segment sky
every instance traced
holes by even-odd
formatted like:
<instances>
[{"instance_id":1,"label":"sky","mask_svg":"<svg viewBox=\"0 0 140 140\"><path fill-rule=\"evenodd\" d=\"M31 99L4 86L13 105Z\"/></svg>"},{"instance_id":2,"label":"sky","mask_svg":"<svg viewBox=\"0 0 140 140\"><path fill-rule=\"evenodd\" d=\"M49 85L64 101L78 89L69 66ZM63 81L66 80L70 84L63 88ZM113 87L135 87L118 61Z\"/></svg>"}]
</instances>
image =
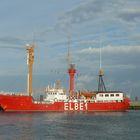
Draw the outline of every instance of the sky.
<instances>
[{"instance_id":1,"label":"sky","mask_svg":"<svg viewBox=\"0 0 140 140\"><path fill-rule=\"evenodd\" d=\"M54 83L57 80L61 80L63 86L68 89L69 81L69 77L67 73L68 64L67 61L67 55L68 45L70 48L70 54L71 62L76 64L77 73L75 77L75 90L97 90L98 82L98 73L100 65L100 47L102 51L102 67L104 70L104 80L107 90L117 90L122 91L129 95L134 99L137 96L140 100L140 73L139 75L140 67L140 27L139 29L140 21L140 1L138 0L86 0L29 0L11 0L13 1L5 0L0 2L0 59L0 91L26 91L27 76L28 70L26 55L26 44L36 43L35 52L35 59L33 73L34 78L33 83L34 89L38 89Z\"/></svg>"}]
</instances>

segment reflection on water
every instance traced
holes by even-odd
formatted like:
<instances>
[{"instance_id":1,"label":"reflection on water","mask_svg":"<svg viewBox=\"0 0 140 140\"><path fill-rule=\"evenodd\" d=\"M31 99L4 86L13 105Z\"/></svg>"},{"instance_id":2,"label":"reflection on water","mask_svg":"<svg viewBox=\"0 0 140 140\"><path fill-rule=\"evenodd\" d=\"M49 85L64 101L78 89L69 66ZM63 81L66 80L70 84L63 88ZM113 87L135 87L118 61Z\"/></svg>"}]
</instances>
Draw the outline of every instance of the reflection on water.
<instances>
[{"instance_id":1,"label":"reflection on water","mask_svg":"<svg viewBox=\"0 0 140 140\"><path fill-rule=\"evenodd\" d=\"M127 115L128 112L124 111L126 112L95 112L94 115L101 116L120 116ZM93 114L93 113L92 112L92 114Z\"/></svg>"},{"instance_id":2,"label":"reflection on water","mask_svg":"<svg viewBox=\"0 0 140 140\"><path fill-rule=\"evenodd\" d=\"M139 136L140 124L140 111L130 111L126 112L101 112L87 113L77 112L61 113L57 112L55 113L51 112L47 113L0 113L0 140L6 140L4 139L11 140L19 139L22 140L45 140L43 139L53 140L57 139L61 140L78 139L83 140L87 139L104 140L102 139L113 140L124 139L131 140L131 139L135 140L139 140L140 134Z\"/></svg>"}]
</instances>

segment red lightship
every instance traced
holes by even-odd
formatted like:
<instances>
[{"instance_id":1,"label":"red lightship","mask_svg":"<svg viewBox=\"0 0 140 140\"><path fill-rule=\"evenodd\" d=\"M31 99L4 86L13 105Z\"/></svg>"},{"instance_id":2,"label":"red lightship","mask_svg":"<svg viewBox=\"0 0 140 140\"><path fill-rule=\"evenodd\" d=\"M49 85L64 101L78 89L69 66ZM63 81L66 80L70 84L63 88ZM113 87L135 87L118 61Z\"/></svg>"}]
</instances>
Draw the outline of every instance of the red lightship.
<instances>
[{"instance_id":1,"label":"red lightship","mask_svg":"<svg viewBox=\"0 0 140 140\"><path fill-rule=\"evenodd\" d=\"M40 112L58 111L62 112L67 111L84 111L82 112L88 111L92 112L97 111L125 111L128 109L130 101L128 97L123 94L125 93L114 91L100 91L98 88L98 91L91 92L87 92L81 91L75 94L74 91L74 77L76 72L75 65L73 64L69 64L69 68L68 71L70 78L70 87L69 91L70 95L68 96L67 96L62 87L58 86L58 84L54 85L54 87L52 87L48 86L45 90L44 96L42 96L41 100L35 100L32 96L32 73L34 58L34 46L31 46L27 49L28 53L28 63L29 67L28 82L28 95L24 95L21 93L15 94L7 92L1 92L0 95L0 110L5 112L18 111L33 111L35 112L42 111ZM100 78L102 78L102 70L99 75ZM102 87L103 82L101 82L100 85Z\"/></svg>"}]
</instances>

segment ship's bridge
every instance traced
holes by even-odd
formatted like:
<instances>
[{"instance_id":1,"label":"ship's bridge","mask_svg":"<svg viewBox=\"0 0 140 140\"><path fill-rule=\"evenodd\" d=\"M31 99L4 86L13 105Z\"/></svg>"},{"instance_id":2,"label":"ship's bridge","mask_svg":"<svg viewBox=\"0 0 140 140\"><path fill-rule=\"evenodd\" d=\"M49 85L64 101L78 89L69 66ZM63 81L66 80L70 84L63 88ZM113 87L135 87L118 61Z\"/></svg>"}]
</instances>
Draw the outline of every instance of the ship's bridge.
<instances>
[{"instance_id":1,"label":"ship's bridge","mask_svg":"<svg viewBox=\"0 0 140 140\"><path fill-rule=\"evenodd\" d=\"M56 87L50 88L52 87L47 87L45 92L46 94L45 98L44 96L44 101L64 101L68 98L67 97L63 89L61 88L54 88Z\"/></svg>"}]
</instances>

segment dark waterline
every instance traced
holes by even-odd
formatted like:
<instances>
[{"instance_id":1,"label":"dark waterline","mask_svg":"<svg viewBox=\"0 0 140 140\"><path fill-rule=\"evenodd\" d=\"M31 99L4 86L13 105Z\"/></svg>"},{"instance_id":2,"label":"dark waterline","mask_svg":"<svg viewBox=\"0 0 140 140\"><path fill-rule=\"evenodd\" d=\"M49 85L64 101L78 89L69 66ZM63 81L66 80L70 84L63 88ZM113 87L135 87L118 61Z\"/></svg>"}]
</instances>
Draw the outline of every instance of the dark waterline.
<instances>
[{"instance_id":1,"label":"dark waterline","mask_svg":"<svg viewBox=\"0 0 140 140\"><path fill-rule=\"evenodd\" d=\"M139 140L140 138L140 112L138 109L137 111L133 110L132 111L124 112L116 112L82 113L78 113L74 112L68 113L52 113L54 112L46 113L0 113L0 140L79 140L125 140Z\"/></svg>"}]
</instances>

